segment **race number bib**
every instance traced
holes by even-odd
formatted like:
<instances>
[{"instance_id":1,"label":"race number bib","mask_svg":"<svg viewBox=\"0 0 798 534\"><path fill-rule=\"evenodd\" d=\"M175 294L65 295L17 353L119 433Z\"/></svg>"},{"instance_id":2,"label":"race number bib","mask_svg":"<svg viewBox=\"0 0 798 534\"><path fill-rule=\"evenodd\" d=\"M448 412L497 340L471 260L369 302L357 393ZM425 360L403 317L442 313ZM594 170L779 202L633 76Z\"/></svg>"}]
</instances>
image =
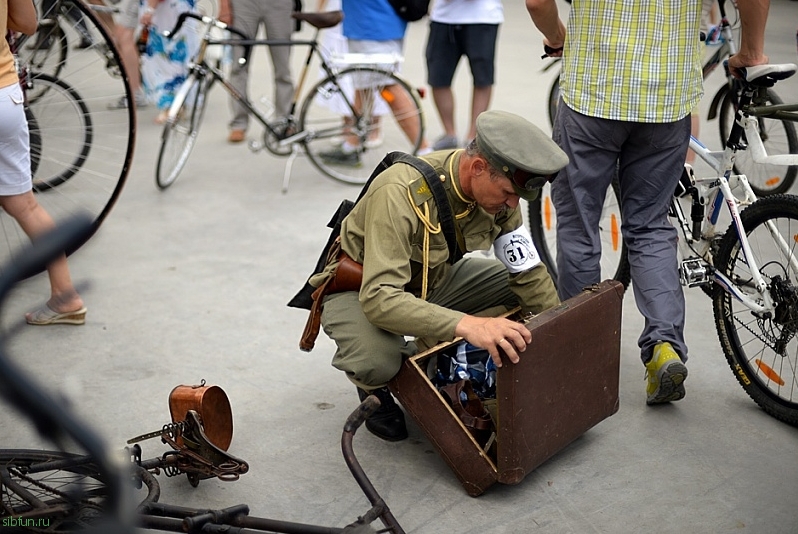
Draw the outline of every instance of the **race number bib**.
<instances>
[{"instance_id":1,"label":"race number bib","mask_svg":"<svg viewBox=\"0 0 798 534\"><path fill-rule=\"evenodd\" d=\"M498 237L494 242L494 254L506 267L510 273L517 273L528 270L542 262L532 240L531 236L528 230L525 226L521 226L512 232Z\"/></svg>"}]
</instances>

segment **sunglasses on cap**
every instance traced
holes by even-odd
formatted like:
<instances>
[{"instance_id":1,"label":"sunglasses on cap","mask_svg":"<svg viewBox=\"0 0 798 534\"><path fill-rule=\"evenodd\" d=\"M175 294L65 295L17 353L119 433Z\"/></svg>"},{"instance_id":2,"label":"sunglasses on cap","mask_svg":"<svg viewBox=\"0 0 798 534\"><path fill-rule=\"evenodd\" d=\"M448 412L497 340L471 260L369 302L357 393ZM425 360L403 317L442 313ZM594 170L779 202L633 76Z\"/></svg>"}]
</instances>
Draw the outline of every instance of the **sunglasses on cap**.
<instances>
[{"instance_id":1,"label":"sunglasses on cap","mask_svg":"<svg viewBox=\"0 0 798 534\"><path fill-rule=\"evenodd\" d=\"M546 175L539 175L520 169L515 169L515 171L511 173L507 171L506 176L512 181L514 185L523 190L532 191L542 188L545 184L553 181L557 173Z\"/></svg>"}]
</instances>

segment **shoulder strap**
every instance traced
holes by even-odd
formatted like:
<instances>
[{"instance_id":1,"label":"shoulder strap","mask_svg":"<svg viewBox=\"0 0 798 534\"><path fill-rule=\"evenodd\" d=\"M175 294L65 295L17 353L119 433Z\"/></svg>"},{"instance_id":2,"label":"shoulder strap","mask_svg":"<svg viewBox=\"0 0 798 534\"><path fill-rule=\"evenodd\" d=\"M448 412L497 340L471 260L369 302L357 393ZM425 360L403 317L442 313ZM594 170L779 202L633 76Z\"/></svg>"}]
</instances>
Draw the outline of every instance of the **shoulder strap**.
<instances>
[{"instance_id":1,"label":"shoulder strap","mask_svg":"<svg viewBox=\"0 0 798 534\"><path fill-rule=\"evenodd\" d=\"M374 170L362 189L355 203L359 201L365 194L370 185L378 175L395 163L404 163L412 166L422 174L430 189L438 209L441 226L449 251L449 263L454 264L462 258L463 254L457 241L454 219L446 192L435 171L434 167L424 160L415 156L399 151L395 151L387 154Z\"/></svg>"},{"instance_id":2,"label":"shoulder strap","mask_svg":"<svg viewBox=\"0 0 798 534\"><path fill-rule=\"evenodd\" d=\"M399 152L392 152L387 157L394 156L393 163L400 162L409 164L422 174L432 194L438 209L440 223L449 251L449 263L453 265L462 258L463 253L458 244L453 214L445 189L434 168L426 161L410 154Z\"/></svg>"}]
</instances>

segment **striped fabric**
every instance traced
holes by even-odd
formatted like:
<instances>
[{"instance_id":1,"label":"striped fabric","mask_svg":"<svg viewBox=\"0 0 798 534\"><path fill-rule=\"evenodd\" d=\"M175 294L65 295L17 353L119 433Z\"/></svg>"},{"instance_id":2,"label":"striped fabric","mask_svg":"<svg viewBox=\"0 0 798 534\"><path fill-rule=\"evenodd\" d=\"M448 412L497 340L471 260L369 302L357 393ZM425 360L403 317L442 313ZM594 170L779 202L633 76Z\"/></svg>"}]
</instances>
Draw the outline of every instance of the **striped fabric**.
<instances>
[{"instance_id":1,"label":"striped fabric","mask_svg":"<svg viewBox=\"0 0 798 534\"><path fill-rule=\"evenodd\" d=\"M701 0L573 0L568 25L561 82L561 93L566 104L576 111L585 115L614 120L659 123L676 121L686 116L699 101L703 91L702 84L699 35Z\"/></svg>"}]
</instances>

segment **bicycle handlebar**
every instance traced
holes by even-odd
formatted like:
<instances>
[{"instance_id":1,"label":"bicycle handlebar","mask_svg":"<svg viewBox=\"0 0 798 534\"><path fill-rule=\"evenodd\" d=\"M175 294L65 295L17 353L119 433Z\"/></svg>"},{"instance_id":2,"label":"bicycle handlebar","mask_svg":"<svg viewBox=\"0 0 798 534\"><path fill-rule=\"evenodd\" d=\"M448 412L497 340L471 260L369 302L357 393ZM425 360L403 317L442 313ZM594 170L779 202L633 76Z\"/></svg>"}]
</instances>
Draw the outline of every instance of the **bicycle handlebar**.
<instances>
[{"instance_id":1,"label":"bicycle handlebar","mask_svg":"<svg viewBox=\"0 0 798 534\"><path fill-rule=\"evenodd\" d=\"M379 408L380 402L378 398L373 395L369 395L349 416L346 421L344 427L344 432L349 432L354 434L356 431L371 414Z\"/></svg>"},{"instance_id":2,"label":"bicycle handlebar","mask_svg":"<svg viewBox=\"0 0 798 534\"><path fill-rule=\"evenodd\" d=\"M226 30L244 39L249 37L241 31L220 21L217 19L208 16L190 12L184 12L179 15L176 23L174 27L171 31L165 31L163 36L170 38L178 32L188 18L196 20L208 25L218 28L222 30Z\"/></svg>"}]
</instances>

